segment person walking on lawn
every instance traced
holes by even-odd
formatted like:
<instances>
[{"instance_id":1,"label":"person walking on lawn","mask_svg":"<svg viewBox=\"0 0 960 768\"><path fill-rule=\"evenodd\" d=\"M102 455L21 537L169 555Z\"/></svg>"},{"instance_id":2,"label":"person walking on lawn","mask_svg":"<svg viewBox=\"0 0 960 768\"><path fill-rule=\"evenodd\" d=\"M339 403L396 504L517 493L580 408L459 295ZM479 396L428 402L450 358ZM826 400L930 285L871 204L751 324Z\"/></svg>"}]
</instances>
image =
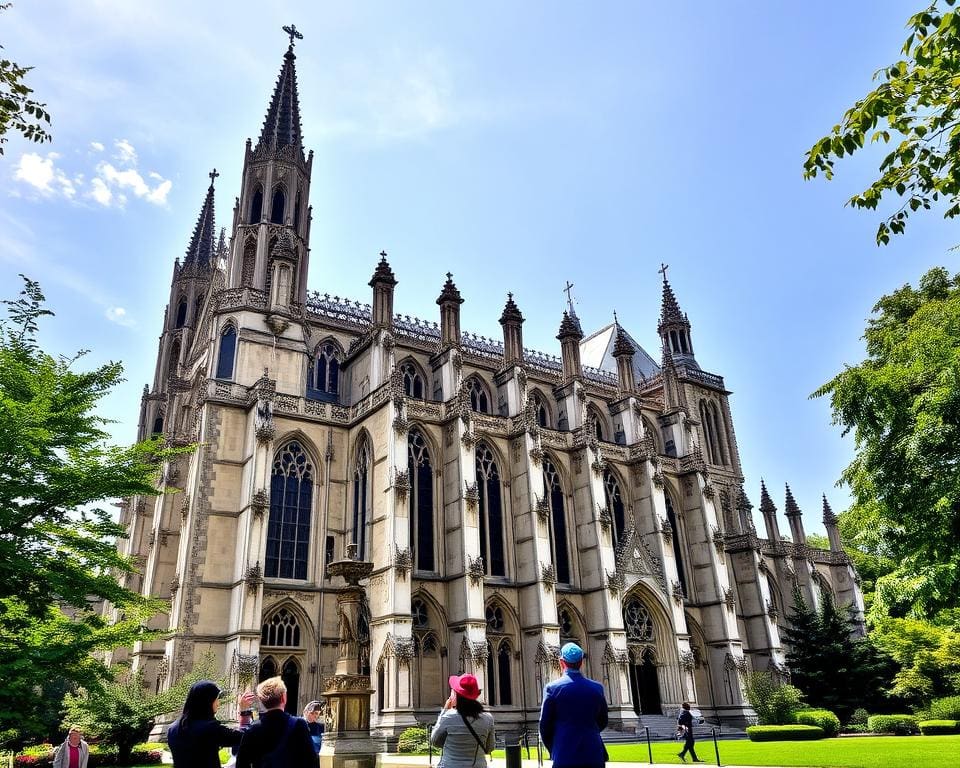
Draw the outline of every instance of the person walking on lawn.
<instances>
[{"instance_id":1,"label":"person walking on lawn","mask_svg":"<svg viewBox=\"0 0 960 768\"><path fill-rule=\"evenodd\" d=\"M696 755L694 743L693 718L689 702L683 702L681 711L678 716L678 732L682 731L684 739L684 749L677 754L683 762L686 762L686 754L689 753L693 762L705 762Z\"/></svg>"}]
</instances>

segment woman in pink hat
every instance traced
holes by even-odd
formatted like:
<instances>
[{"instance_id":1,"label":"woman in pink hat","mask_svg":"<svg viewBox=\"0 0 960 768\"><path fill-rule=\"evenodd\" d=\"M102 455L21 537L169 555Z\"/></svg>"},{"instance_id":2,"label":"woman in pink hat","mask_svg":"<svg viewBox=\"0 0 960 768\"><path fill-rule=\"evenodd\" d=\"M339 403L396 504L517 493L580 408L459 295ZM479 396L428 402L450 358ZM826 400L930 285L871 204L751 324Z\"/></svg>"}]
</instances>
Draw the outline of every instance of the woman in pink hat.
<instances>
[{"instance_id":1,"label":"woman in pink hat","mask_svg":"<svg viewBox=\"0 0 960 768\"><path fill-rule=\"evenodd\" d=\"M486 768L485 755L493 750L495 741L494 720L479 701L480 689L476 677L471 674L449 676L451 692L430 735L431 743L444 749L437 768Z\"/></svg>"}]
</instances>

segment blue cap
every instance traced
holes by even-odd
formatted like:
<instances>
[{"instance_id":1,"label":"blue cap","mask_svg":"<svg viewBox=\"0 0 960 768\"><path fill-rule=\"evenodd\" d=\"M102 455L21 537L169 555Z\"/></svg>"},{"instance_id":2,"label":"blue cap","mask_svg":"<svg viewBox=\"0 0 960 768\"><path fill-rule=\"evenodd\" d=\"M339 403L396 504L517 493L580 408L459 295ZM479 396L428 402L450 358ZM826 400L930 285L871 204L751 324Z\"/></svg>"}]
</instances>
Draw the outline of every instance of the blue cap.
<instances>
[{"instance_id":1,"label":"blue cap","mask_svg":"<svg viewBox=\"0 0 960 768\"><path fill-rule=\"evenodd\" d=\"M581 647L575 643L571 642L567 642L561 649L560 653L561 657L565 662L573 664L579 663L583 659L584 653Z\"/></svg>"}]
</instances>

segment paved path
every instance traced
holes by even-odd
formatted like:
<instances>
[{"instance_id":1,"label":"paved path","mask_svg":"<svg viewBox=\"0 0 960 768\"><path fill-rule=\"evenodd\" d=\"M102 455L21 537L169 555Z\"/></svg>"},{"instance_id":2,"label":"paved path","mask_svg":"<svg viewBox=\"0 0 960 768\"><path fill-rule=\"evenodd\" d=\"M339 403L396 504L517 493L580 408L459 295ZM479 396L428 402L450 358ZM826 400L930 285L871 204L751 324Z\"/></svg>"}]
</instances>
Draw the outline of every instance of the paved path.
<instances>
[{"instance_id":1,"label":"paved path","mask_svg":"<svg viewBox=\"0 0 960 768\"><path fill-rule=\"evenodd\" d=\"M384 768L427 768L430 759L426 756L418 756L390 753L381 753L377 759L377 766ZM675 767L678 763L665 764L659 763L651 764L645 762L610 762L606 764L607 768L640 768L644 766L651 768L665 768L669 766ZM487 762L488 768L506 768L505 758L488 758ZM523 759L521 768L539 768L537 761ZM739 766L723 763L723 768L751 768L748 766ZM703 763L693 764L708 767L716 764L710 760ZM544 768L552 768L552 762L546 759L543 763ZM435 755L432 763L435 768L438 759ZM776 768L771 765L765 768Z\"/></svg>"}]
</instances>

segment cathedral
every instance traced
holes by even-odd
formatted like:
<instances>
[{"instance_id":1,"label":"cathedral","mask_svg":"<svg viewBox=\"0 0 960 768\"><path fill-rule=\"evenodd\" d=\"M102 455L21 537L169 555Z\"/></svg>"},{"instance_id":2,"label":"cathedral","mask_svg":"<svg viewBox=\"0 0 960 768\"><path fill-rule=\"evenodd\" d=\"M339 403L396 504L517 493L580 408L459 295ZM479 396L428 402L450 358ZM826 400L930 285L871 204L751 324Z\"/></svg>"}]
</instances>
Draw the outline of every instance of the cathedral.
<instances>
[{"instance_id":1,"label":"cathedral","mask_svg":"<svg viewBox=\"0 0 960 768\"><path fill-rule=\"evenodd\" d=\"M571 301L558 324L559 356L524 347L522 307L507 293L496 340L460 329L461 294L451 274L437 280L437 307L424 307L420 319L393 312L398 281L384 252L373 258L366 299L352 300L308 291L312 155L302 145L295 53L290 43L257 141L245 143L241 186L228 232L214 228L214 172L184 259L175 261L153 383L143 390L138 438L161 435L168 445L198 447L163 463L160 496L130 498L121 503L121 521L129 533L119 544L140 566L125 586L170 602L153 626L172 629L170 640L138 644L130 653L151 689L162 690L203 659L212 659L237 688L277 674L287 682L292 713L330 689L342 643L356 643L356 674L368 676L371 732L388 743L406 728L436 716L452 673L473 672L501 730L535 725L544 684L558 674L558 648L574 640L586 650L585 672L605 685L612 729L630 733L689 700L710 720L740 726L754 716L742 689L748 670L787 674L781 637L795 588L814 606L827 595L863 614L857 575L841 548L835 516L822 500L829 550L808 546L800 508L787 487L784 508L790 535L781 534L773 500L761 485L762 536L756 531L744 485L725 380L698 365L690 323L663 269L658 363L616 322L586 335ZM327 566L346 559L372 564L355 626L347 626L337 599L349 586Z\"/></svg>"}]
</instances>

